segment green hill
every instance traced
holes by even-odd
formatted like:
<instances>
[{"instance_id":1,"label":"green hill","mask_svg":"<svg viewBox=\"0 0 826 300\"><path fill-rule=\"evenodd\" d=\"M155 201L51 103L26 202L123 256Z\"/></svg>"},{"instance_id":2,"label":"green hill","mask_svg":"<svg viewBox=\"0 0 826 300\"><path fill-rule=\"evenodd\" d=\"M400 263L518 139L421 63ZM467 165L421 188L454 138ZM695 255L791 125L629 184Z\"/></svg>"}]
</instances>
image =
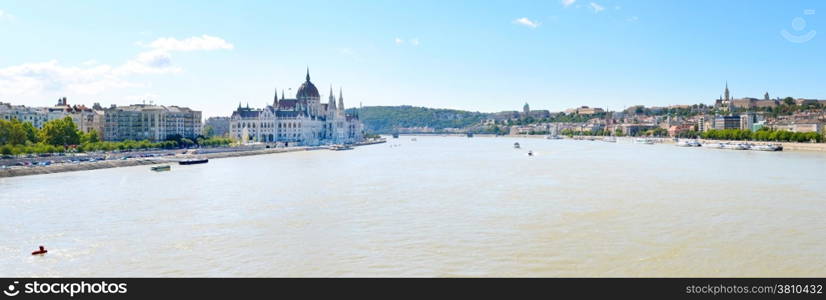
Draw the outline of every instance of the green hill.
<instances>
[{"instance_id":1,"label":"green hill","mask_svg":"<svg viewBox=\"0 0 826 300\"><path fill-rule=\"evenodd\" d=\"M369 133L393 133L397 128L418 127L429 127L439 130L446 128L462 128L477 124L481 121L487 118L488 114L484 113L449 109L438 109L421 107L405 106L369 106L358 109L352 108L347 110L348 114L357 112L361 120L365 126L365 131Z\"/></svg>"}]
</instances>

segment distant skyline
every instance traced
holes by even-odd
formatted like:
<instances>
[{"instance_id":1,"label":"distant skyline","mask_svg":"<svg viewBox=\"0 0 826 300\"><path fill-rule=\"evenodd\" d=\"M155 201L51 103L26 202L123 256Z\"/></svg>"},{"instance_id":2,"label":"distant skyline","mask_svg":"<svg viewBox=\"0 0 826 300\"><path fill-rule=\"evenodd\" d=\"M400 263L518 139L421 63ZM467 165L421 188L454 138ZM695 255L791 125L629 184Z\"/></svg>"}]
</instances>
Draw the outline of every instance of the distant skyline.
<instances>
[{"instance_id":1,"label":"distant skyline","mask_svg":"<svg viewBox=\"0 0 826 300\"><path fill-rule=\"evenodd\" d=\"M0 36L3 42L0 58L0 101L31 106L52 106L59 97L68 97L70 104L128 105L148 100L157 104L187 106L204 112L204 116L228 116L240 102L257 108L272 102L274 88L292 93L303 81L307 66L324 99L332 86L336 94L342 88L346 106L407 105L489 112L520 109L526 101L532 108L559 111L583 105L618 110L632 105L663 106L678 104L711 103L722 94L726 80L734 97L782 97L825 98L826 66L826 1L670 1L638 0L454 1L147 1L125 2L101 1L9 1L0 2Z\"/></svg>"}]
</instances>

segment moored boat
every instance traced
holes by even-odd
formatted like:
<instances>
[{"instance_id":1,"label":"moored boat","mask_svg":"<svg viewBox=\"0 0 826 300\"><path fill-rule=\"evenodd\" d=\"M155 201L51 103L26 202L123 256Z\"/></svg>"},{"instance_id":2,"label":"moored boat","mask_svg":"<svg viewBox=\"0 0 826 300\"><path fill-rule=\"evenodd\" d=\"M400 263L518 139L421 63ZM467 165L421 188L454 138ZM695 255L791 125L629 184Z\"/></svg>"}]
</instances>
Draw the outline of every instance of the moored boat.
<instances>
[{"instance_id":1,"label":"moored boat","mask_svg":"<svg viewBox=\"0 0 826 300\"><path fill-rule=\"evenodd\" d=\"M171 166L169 165L161 165L159 166L155 166L151 167L151 170L154 171L158 172L165 171L169 171L171 170Z\"/></svg>"},{"instance_id":2,"label":"moored boat","mask_svg":"<svg viewBox=\"0 0 826 300\"><path fill-rule=\"evenodd\" d=\"M637 138L636 140L635 138L635 143L640 144L645 144L652 145L654 144L654 140L646 138Z\"/></svg>"},{"instance_id":3,"label":"moored boat","mask_svg":"<svg viewBox=\"0 0 826 300\"><path fill-rule=\"evenodd\" d=\"M186 165L201 164L208 163L208 159L204 158L202 159L188 159L179 161L179 164L182 165Z\"/></svg>"},{"instance_id":4,"label":"moored boat","mask_svg":"<svg viewBox=\"0 0 826 300\"><path fill-rule=\"evenodd\" d=\"M735 150L749 150L750 148L751 147L747 144L741 143L727 143L722 145L724 149Z\"/></svg>"},{"instance_id":5,"label":"moored boat","mask_svg":"<svg viewBox=\"0 0 826 300\"><path fill-rule=\"evenodd\" d=\"M782 151L783 149L784 148L780 145L772 144L763 144L759 145L755 145L751 147L751 150L760 151Z\"/></svg>"},{"instance_id":6,"label":"moored boat","mask_svg":"<svg viewBox=\"0 0 826 300\"><path fill-rule=\"evenodd\" d=\"M517 142L516 141L513 145L514 148L516 149L520 149L521 147L519 143Z\"/></svg>"},{"instance_id":7,"label":"moored boat","mask_svg":"<svg viewBox=\"0 0 826 300\"><path fill-rule=\"evenodd\" d=\"M703 146L696 140L681 140L676 143L676 146L683 147L699 147Z\"/></svg>"},{"instance_id":8,"label":"moored boat","mask_svg":"<svg viewBox=\"0 0 826 300\"><path fill-rule=\"evenodd\" d=\"M352 150L353 148L353 147L346 145L331 145L329 148L329 150L337 151L348 150Z\"/></svg>"}]
</instances>

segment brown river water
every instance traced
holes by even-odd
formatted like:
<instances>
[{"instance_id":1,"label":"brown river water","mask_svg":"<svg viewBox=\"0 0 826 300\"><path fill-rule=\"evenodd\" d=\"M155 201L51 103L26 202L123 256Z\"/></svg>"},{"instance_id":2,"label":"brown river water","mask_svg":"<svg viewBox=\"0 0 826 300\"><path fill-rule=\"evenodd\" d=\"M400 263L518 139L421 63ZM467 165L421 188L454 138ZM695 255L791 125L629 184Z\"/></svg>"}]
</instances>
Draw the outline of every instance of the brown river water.
<instances>
[{"instance_id":1,"label":"brown river water","mask_svg":"<svg viewBox=\"0 0 826 300\"><path fill-rule=\"evenodd\" d=\"M517 138L419 136L415 142L404 136L384 144L359 147L349 151L312 151L211 160L207 165L172 166L172 171L156 173L143 166L0 179L0 277L42 276L237 277L304 276L576 276L580 277L667 276L826 276L826 153L737 151L641 144ZM41 244L50 251L44 256L29 255ZM520 142L522 149L513 149L513 142Z\"/></svg>"}]
</instances>

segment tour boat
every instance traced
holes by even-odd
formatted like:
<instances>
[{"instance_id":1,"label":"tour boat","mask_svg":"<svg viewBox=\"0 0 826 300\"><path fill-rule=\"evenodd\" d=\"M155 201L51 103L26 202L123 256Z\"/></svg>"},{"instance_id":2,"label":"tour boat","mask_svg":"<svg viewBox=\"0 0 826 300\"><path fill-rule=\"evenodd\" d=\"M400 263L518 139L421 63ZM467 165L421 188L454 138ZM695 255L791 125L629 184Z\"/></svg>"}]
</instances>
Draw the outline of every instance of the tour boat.
<instances>
[{"instance_id":1,"label":"tour boat","mask_svg":"<svg viewBox=\"0 0 826 300\"><path fill-rule=\"evenodd\" d=\"M782 151L783 149L784 148L780 145L770 144L766 144L762 145L755 145L751 147L751 150L762 151Z\"/></svg>"},{"instance_id":2,"label":"tour boat","mask_svg":"<svg viewBox=\"0 0 826 300\"><path fill-rule=\"evenodd\" d=\"M349 150L353 149L353 147L346 145L332 145L328 148L331 150L336 151Z\"/></svg>"},{"instance_id":3,"label":"tour boat","mask_svg":"<svg viewBox=\"0 0 826 300\"><path fill-rule=\"evenodd\" d=\"M557 135L548 135L544 138L551 140L556 140L561 139L563 138Z\"/></svg>"},{"instance_id":4,"label":"tour boat","mask_svg":"<svg viewBox=\"0 0 826 300\"><path fill-rule=\"evenodd\" d=\"M151 170L154 171L158 172L163 171L169 171L171 170L171 166L169 165L162 165L160 166L155 166L151 167Z\"/></svg>"},{"instance_id":5,"label":"tour boat","mask_svg":"<svg viewBox=\"0 0 826 300\"><path fill-rule=\"evenodd\" d=\"M705 147L708 148L718 149L722 149L726 146L722 143L707 143Z\"/></svg>"},{"instance_id":6,"label":"tour boat","mask_svg":"<svg viewBox=\"0 0 826 300\"><path fill-rule=\"evenodd\" d=\"M205 159L188 159L180 161L179 162L180 165L186 165L201 164L208 163L208 159L204 158Z\"/></svg>"},{"instance_id":7,"label":"tour boat","mask_svg":"<svg viewBox=\"0 0 826 300\"><path fill-rule=\"evenodd\" d=\"M519 143L517 142L516 141L513 145L514 148L516 149L520 149L521 147Z\"/></svg>"},{"instance_id":8,"label":"tour boat","mask_svg":"<svg viewBox=\"0 0 826 300\"><path fill-rule=\"evenodd\" d=\"M617 141L618 140L614 137L609 136L604 138L601 140L604 142L616 143Z\"/></svg>"},{"instance_id":9,"label":"tour boat","mask_svg":"<svg viewBox=\"0 0 826 300\"><path fill-rule=\"evenodd\" d=\"M735 150L746 150L750 149L750 146L748 144L740 143L727 143L722 145L724 149Z\"/></svg>"},{"instance_id":10,"label":"tour boat","mask_svg":"<svg viewBox=\"0 0 826 300\"><path fill-rule=\"evenodd\" d=\"M703 145L698 142L699 141L693 140L681 140L683 141L678 141L676 144L676 146L683 147L700 147Z\"/></svg>"},{"instance_id":11,"label":"tour boat","mask_svg":"<svg viewBox=\"0 0 826 300\"><path fill-rule=\"evenodd\" d=\"M636 140L635 138L635 143L640 144L647 144L652 145L654 144L654 140L645 138L637 138Z\"/></svg>"}]
</instances>

